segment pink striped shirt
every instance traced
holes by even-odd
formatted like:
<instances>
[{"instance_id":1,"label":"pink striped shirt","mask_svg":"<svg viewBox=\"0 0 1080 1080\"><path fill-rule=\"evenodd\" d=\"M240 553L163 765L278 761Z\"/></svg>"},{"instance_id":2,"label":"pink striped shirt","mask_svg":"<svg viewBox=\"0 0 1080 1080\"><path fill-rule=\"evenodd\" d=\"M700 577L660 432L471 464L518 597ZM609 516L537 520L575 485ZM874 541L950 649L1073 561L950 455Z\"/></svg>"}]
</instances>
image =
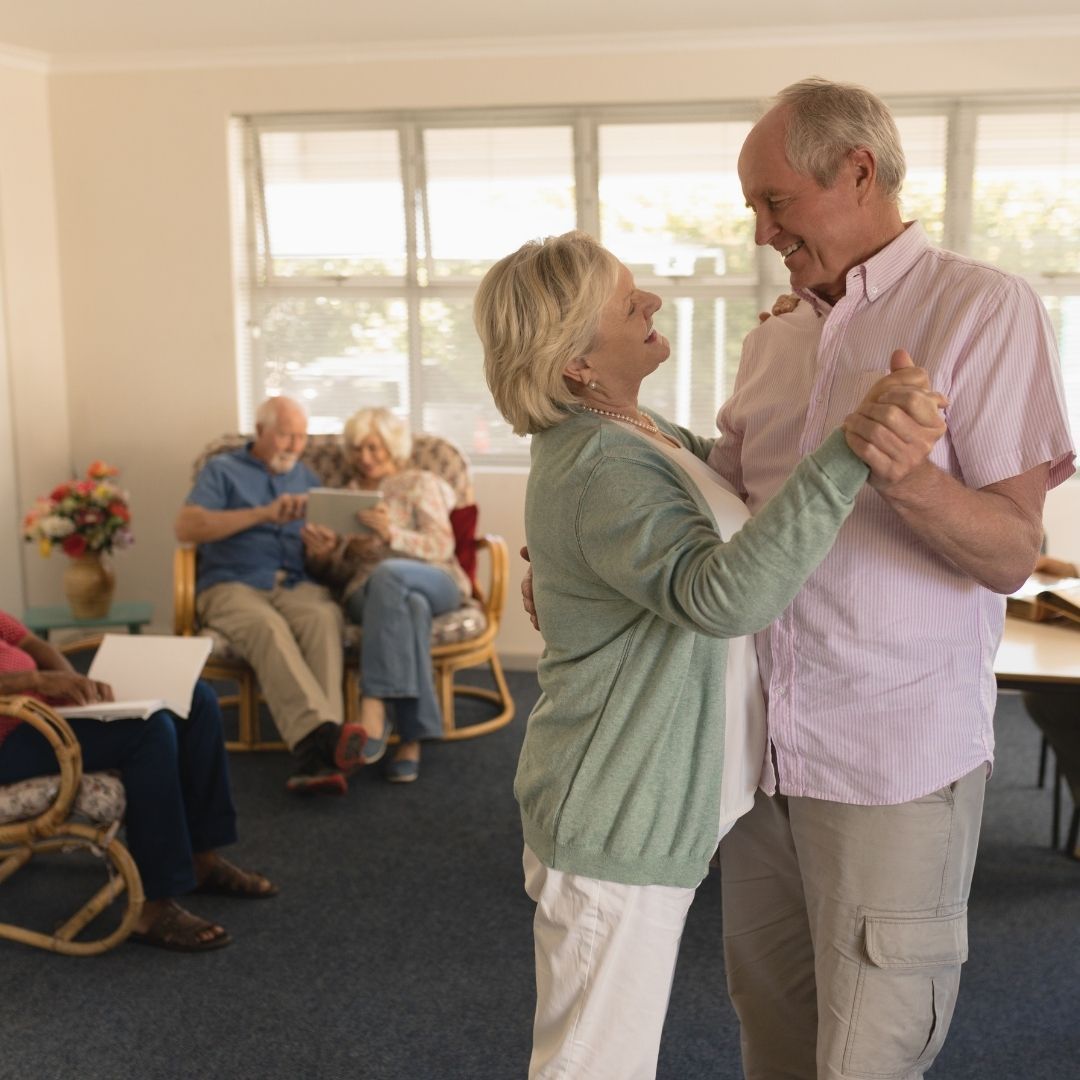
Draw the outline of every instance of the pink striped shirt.
<instances>
[{"instance_id":1,"label":"pink striped shirt","mask_svg":"<svg viewBox=\"0 0 1080 1080\"><path fill-rule=\"evenodd\" d=\"M982 488L1050 461L1049 487L1057 485L1075 470L1053 331L1041 301L1022 279L931 246L919 224L910 224L901 236L846 276L846 295L833 307L807 292L793 313L769 319L747 336L735 388L717 417L721 435L709 462L744 495L752 513L776 492L798 461L840 424L888 367L891 352L902 347L928 372L934 387L949 398L948 433L937 443L930 460L971 488ZM763 790L863 805L894 804L929 794L992 759L996 686L991 666L1003 626L1004 602L924 545L875 491L865 488L833 549L781 618L756 637L778 777L767 752L762 777Z\"/></svg>"}]
</instances>

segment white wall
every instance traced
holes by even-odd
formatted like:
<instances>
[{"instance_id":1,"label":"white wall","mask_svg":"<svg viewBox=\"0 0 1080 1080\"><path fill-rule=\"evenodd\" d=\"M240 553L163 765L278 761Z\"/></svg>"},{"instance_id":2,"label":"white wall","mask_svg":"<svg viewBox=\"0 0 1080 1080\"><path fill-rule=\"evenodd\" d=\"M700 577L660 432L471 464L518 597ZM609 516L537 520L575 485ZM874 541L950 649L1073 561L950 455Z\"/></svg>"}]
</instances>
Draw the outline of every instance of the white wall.
<instances>
[{"instance_id":1,"label":"white wall","mask_svg":"<svg viewBox=\"0 0 1080 1080\"><path fill-rule=\"evenodd\" d=\"M48 79L63 292L62 321L56 318L55 265L52 254L40 265L31 310L41 318L8 328L16 393L17 444L24 471L48 472L54 459L67 456L31 430L56 384L62 324L67 343L67 374L72 456L80 465L97 456L121 466L134 500L136 547L118 559L119 597L153 599L158 627L167 625L171 609L171 521L189 483L190 460L202 442L237 423L225 125L230 115L246 112L449 107L580 102L689 101L763 96L807 73L864 82L883 94L1080 89L1077 40L1048 40L894 43L672 51L587 56L434 57L362 63L89 74L54 74ZM494 473L478 479L483 528L505 535L514 554L522 541L523 474ZM38 192L22 194L37 212L16 248L4 247L6 277L24 274L23 258L43 255L24 235L31 229L51 253L54 238L45 208L53 183L47 156L28 134L31 153L23 168L40 181ZM540 645L515 600L520 562L513 553L514 578L502 647L511 655L534 655ZM41 601L51 584L36 571L28 576L31 599ZM66 428L59 428L56 443L66 444ZM42 355L40 373L30 352Z\"/></svg>"},{"instance_id":2,"label":"white wall","mask_svg":"<svg viewBox=\"0 0 1080 1080\"><path fill-rule=\"evenodd\" d=\"M0 607L20 613L26 594L37 604L61 600L62 559L56 555L46 561L19 541L18 524L33 499L70 476L69 416L63 342L53 164L49 112L49 81L42 72L0 66L0 253L0 296L3 304L0 331L0 503L6 510L0 532Z\"/></svg>"}]
</instances>

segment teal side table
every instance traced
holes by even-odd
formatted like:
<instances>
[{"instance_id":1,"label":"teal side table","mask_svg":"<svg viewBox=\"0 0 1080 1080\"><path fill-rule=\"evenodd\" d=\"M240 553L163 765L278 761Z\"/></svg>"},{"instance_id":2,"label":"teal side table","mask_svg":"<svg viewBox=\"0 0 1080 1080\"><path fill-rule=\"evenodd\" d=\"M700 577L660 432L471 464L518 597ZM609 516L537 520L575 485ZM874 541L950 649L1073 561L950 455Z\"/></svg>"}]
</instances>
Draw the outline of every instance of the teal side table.
<instances>
[{"instance_id":1,"label":"teal side table","mask_svg":"<svg viewBox=\"0 0 1080 1080\"><path fill-rule=\"evenodd\" d=\"M139 634L142 627L152 620L153 605L149 602L141 601L115 602L106 616L100 618L84 619L76 618L66 605L31 607L26 609L22 620L29 630L38 636L47 640L51 631L65 629L95 630L107 627L125 626L130 634Z\"/></svg>"}]
</instances>

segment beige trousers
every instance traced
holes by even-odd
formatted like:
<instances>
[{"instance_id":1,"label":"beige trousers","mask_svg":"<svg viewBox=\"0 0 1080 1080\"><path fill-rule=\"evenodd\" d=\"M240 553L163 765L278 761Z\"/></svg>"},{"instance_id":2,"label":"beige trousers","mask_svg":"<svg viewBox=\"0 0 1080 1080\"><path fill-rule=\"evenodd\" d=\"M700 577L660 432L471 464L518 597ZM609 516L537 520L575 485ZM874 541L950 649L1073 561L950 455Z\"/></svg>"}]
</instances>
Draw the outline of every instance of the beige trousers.
<instances>
[{"instance_id":1,"label":"beige trousers","mask_svg":"<svg viewBox=\"0 0 1080 1080\"><path fill-rule=\"evenodd\" d=\"M738 822L720 846L725 954L729 992L740 1019L744 1071L748 1080L838 1080L842 1077L909 1080L923 1077L942 1046L953 1014L962 963L967 958L967 904L980 827L986 772L982 765L962 779L921 799L894 806L857 806L812 799L757 794L754 808Z\"/></svg>"},{"instance_id":2,"label":"beige trousers","mask_svg":"<svg viewBox=\"0 0 1080 1080\"><path fill-rule=\"evenodd\" d=\"M196 596L196 610L201 623L223 633L254 670L275 724L290 748L323 722L343 723L343 612L325 587L304 581L290 588L279 585L264 591L240 583L228 582L212 586Z\"/></svg>"}]
</instances>

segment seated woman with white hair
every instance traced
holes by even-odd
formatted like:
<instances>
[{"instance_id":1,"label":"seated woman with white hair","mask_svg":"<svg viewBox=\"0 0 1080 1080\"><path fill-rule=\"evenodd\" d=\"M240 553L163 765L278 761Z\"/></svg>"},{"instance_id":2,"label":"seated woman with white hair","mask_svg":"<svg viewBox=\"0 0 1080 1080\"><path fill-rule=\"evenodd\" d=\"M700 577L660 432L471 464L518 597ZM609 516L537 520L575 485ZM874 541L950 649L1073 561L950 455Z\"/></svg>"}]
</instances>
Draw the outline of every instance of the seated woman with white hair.
<instances>
[{"instance_id":1,"label":"seated woman with white hair","mask_svg":"<svg viewBox=\"0 0 1080 1080\"><path fill-rule=\"evenodd\" d=\"M471 584L454 556L455 542L450 517L455 495L447 483L431 472L408 467L412 438L405 422L383 407L357 411L345 424L342 443L354 472L349 487L382 492L382 503L357 515L364 530L344 537L323 526L308 525L303 529L307 566L312 576L338 591L348 618L363 627L360 661L360 723L367 735L362 757L366 765L383 758L392 729L396 728L400 742L384 773L391 782L412 782L419 776L420 740L441 736L442 724L432 678L430 639L432 618L458 607L471 595Z\"/></svg>"},{"instance_id":2,"label":"seated woman with white hair","mask_svg":"<svg viewBox=\"0 0 1080 1080\"><path fill-rule=\"evenodd\" d=\"M529 718L514 785L523 823L525 888L537 905L534 924L537 1000L529 1077L636 1078L653 1077L678 947L688 909L720 837L751 807L765 755L764 708L751 635L779 616L831 547L868 475L862 457L897 453L882 400L923 424L916 451L924 457L945 429L925 372L912 367L880 379L854 414L801 463L777 495L751 518L737 495L706 463L711 444L637 404L641 383L669 357L669 343L653 324L661 298L636 286L630 270L583 232L525 244L491 268L479 287L473 317L485 351L485 374L496 405L518 434L533 434L525 514L536 614L546 647L537 668L542 695Z\"/></svg>"}]
</instances>

